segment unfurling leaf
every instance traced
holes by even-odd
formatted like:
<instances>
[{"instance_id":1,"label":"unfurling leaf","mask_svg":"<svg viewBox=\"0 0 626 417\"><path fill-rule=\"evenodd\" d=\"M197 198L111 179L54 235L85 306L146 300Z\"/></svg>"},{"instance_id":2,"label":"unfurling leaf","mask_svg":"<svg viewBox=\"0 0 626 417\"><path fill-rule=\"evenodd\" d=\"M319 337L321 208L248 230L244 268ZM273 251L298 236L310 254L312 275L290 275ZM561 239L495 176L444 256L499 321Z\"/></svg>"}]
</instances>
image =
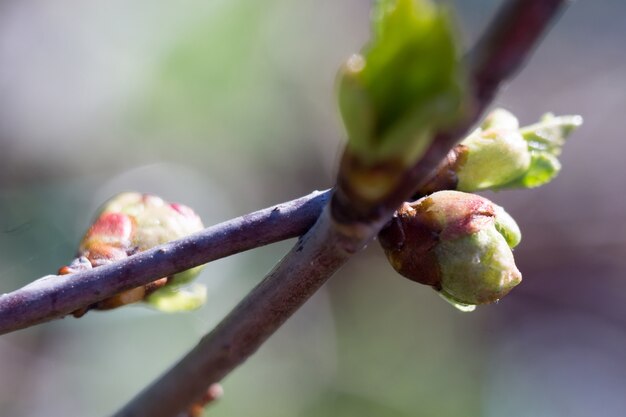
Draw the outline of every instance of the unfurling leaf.
<instances>
[{"instance_id":1,"label":"unfurling leaf","mask_svg":"<svg viewBox=\"0 0 626 417\"><path fill-rule=\"evenodd\" d=\"M385 0L378 2L373 15L373 38L361 53L351 56L340 72L339 79L339 105L349 137L349 148L367 163L375 163L387 159L399 160L406 165L413 163L429 145L433 131L453 121L460 115L464 80L458 57L458 47L451 17L448 10L427 0Z\"/></svg>"},{"instance_id":2,"label":"unfurling leaf","mask_svg":"<svg viewBox=\"0 0 626 417\"><path fill-rule=\"evenodd\" d=\"M519 129L518 121L512 114L502 109L497 109L487 116L483 124L455 148L457 162L454 168L458 182L456 188L460 191L475 191L488 189L525 188L532 188L543 185L554 179L561 169L561 165L557 158L561 151L567 137L582 124L582 118L578 116L562 116L556 117L550 114L545 115L539 123Z\"/></svg>"},{"instance_id":3,"label":"unfurling leaf","mask_svg":"<svg viewBox=\"0 0 626 417\"><path fill-rule=\"evenodd\" d=\"M557 157L561 154L562 148L570 134L583 123L582 117L577 115L555 116L549 113L542 117L539 123L521 128L520 132L527 143L531 158L530 166L524 175L501 187L502 188L533 188L544 184L552 180L560 171L561 165Z\"/></svg>"}]
</instances>

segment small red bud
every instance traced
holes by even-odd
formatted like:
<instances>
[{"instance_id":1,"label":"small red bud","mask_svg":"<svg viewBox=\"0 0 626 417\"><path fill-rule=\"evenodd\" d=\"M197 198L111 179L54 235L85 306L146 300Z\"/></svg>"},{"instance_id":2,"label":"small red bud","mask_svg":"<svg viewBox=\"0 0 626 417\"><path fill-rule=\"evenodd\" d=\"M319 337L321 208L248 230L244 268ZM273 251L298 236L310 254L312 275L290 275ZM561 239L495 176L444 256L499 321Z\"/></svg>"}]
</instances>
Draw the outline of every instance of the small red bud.
<instances>
[{"instance_id":1,"label":"small red bud","mask_svg":"<svg viewBox=\"0 0 626 417\"><path fill-rule=\"evenodd\" d=\"M202 222L191 208L177 203L169 203L154 195L128 192L114 197L105 204L100 213L86 233L79 246L78 258L69 265L60 269L58 273L62 275L74 273L120 260L139 252L198 231L203 228ZM188 309L199 305L204 293L199 287L188 293L177 293L173 286L189 282L199 271L198 267L169 277L164 277L143 286L126 291L101 301L90 307L97 309L110 309L144 300L158 308L157 301L164 303L168 300L167 307L169 311L175 311L177 305L183 305L182 309ZM173 287L158 296L160 289L169 284ZM85 313L88 309L82 309L74 313L78 317Z\"/></svg>"}]
</instances>

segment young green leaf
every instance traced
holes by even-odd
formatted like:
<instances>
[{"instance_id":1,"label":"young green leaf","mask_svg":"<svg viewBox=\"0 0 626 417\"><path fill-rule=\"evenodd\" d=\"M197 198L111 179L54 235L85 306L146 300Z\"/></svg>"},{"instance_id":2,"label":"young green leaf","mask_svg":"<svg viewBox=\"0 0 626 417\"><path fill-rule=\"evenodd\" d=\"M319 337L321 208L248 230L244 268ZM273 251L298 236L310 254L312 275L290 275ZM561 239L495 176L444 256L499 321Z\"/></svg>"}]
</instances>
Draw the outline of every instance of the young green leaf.
<instances>
[{"instance_id":1,"label":"young green leaf","mask_svg":"<svg viewBox=\"0 0 626 417\"><path fill-rule=\"evenodd\" d=\"M350 57L339 73L339 105L349 138L349 147L366 162L373 163L386 159L399 159L406 164L412 163L427 148L434 130L453 121L460 115L463 90L463 76L458 57L457 42L451 16L448 10L427 0L385 0L377 2L373 15L373 38L360 54Z\"/></svg>"},{"instance_id":2,"label":"young green leaf","mask_svg":"<svg viewBox=\"0 0 626 417\"><path fill-rule=\"evenodd\" d=\"M169 285L161 288L146 297L144 301L157 310L169 313L185 311L196 309L203 305L206 299L207 291L205 285L193 284L182 288L175 286Z\"/></svg>"},{"instance_id":3,"label":"young green leaf","mask_svg":"<svg viewBox=\"0 0 626 417\"><path fill-rule=\"evenodd\" d=\"M522 176L508 183L504 184L499 188L533 188L546 184L556 177L561 169L561 164L557 158L560 154L567 138L575 129L582 125L582 117L577 115L558 116L548 113L541 118L540 122L520 129L520 132L527 143L531 159L528 169Z\"/></svg>"}]
</instances>

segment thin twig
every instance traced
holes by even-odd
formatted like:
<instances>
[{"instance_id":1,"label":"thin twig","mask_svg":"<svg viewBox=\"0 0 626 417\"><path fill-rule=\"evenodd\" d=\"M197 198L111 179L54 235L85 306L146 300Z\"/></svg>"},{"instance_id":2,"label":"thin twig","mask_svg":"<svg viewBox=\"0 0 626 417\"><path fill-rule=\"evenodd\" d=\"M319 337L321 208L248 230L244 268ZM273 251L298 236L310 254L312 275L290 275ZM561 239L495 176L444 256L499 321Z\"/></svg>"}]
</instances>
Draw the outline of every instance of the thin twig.
<instances>
[{"instance_id":1,"label":"thin twig","mask_svg":"<svg viewBox=\"0 0 626 417\"><path fill-rule=\"evenodd\" d=\"M330 196L330 190L321 192L317 191L295 200L258 211L212 226L200 232L137 254L118 262L75 274L62 276L50 275L39 279L17 290L0 296L0 335L64 316L122 291L146 284L160 278L218 259L268 244L302 235L314 224Z\"/></svg>"},{"instance_id":2,"label":"thin twig","mask_svg":"<svg viewBox=\"0 0 626 417\"><path fill-rule=\"evenodd\" d=\"M59 318L128 289L147 284L159 278L238 253L280 241L303 235L313 225L330 197L331 190L321 191L317 191L303 197L223 222L207 228L200 232L135 255L110 265L71 275L49 275L36 280L21 288L0 296L0 335ZM428 188L428 193L452 186L445 171L441 171L439 176L431 178L433 185Z\"/></svg>"},{"instance_id":3,"label":"thin twig","mask_svg":"<svg viewBox=\"0 0 626 417\"><path fill-rule=\"evenodd\" d=\"M338 224L331 212L337 207L335 195L314 226L259 285L252 290L226 318L177 364L125 406L115 417L169 417L178 413L199 397L209 384L218 382L257 350L267 338L287 320L349 257L375 236L402 201L409 199L420 184L427 181L429 174L445 156L450 149L473 125L501 84L520 66L565 1L549 0L515 0L508 3L476 48L469 56L469 70L474 82L475 101L465 120L452 131L439 134L422 160L404 176L404 180L388 198L365 218L350 221L349 201L343 200L339 218L348 220ZM491 71L491 64L499 70ZM531 32L520 36L521 31Z\"/></svg>"},{"instance_id":4,"label":"thin twig","mask_svg":"<svg viewBox=\"0 0 626 417\"><path fill-rule=\"evenodd\" d=\"M314 224L331 194L330 189L322 192L314 192L306 196L214 225L200 232L135 255L108 266L70 275L49 275L33 281L24 287L0 296L0 335L55 319L59 318L128 289L147 284L159 278L228 256L276 242L303 235ZM429 192L451 185L448 178L432 178L435 188L431 187Z\"/></svg>"}]
</instances>

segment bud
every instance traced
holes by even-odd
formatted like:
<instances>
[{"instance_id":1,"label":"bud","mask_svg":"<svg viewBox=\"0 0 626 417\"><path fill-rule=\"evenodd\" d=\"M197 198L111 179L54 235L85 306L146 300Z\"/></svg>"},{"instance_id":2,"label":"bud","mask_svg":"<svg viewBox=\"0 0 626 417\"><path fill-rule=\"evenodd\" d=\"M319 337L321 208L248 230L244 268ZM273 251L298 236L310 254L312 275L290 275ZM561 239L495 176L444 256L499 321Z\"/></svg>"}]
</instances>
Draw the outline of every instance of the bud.
<instances>
[{"instance_id":1,"label":"bud","mask_svg":"<svg viewBox=\"0 0 626 417\"><path fill-rule=\"evenodd\" d=\"M338 77L338 95L339 107L348 136L348 144L341 164L338 182L341 190L346 189L347 199L364 205L375 204L394 188L401 174L421 156L431 143L434 132L455 122L463 113L464 76L458 55L458 45L452 19L447 9L430 0L383 0L376 3L373 12L373 35L369 44L358 54L353 54L340 69Z\"/></svg>"},{"instance_id":2,"label":"bud","mask_svg":"<svg viewBox=\"0 0 626 417\"><path fill-rule=\"evenodd\" d=\"M379 240L392 266L402 275L414 281L431 286L450 302L460 306L472 306L495 302L504 296L521 281L521 275L515 264L511 250L521 239L519 229L511 217L500 207L480 196L454 191L441 191L411 203L405 203L390 223L380 233Z\"/></svg>"},{"instance_id":3,"label":"bud","mask_svg":"<svg viewBox=\"0 0 626 417\"><path fill-rule=\"evenodd\" d=\"M512 130L519 130L519 122L517 118L510 112L504 109L500 108L496 108L489 113L485 118L482 123L480 127L483 130L495 129Z\"/></svg>"},{"instance_id":4,"label":"bud","mask_svg":"<svg viewBox=\"0 0 626 417\"><path fill-rule=\"evenodd\" d=\"M455 148L457 165L454 167L457 183L456 189L462 191L474 191L488 189L519 188L533 188L549 182L557 175L561 168L558 158L565 140L574 129L582 124L582 118L578 116L564 116L556 117L550 114L545 115L539 123L519 129L517 118L506 110L497 109L488 115L483 124Z\"/></svg>"},{"instance_id":5,"label":"bud","mask_svg":"<svg viewBox=\"0 0 626 417\"><path fill-rule=\"evenodd\" d=\"M77 257L69 266L63 267L58 272L62 275L69 274L111 263L156 246L201 230L203 225L199 217L189 207L175 203L169 203L154 195L127 192L115 196L104 205L92 225L86 233L79 246ZM97 303L89 308L102 309L109 309L140 301L145 301L157 309L170 312L193 309L199 307L205 299L205 291L203 286L194 286L190 289L179 289L180 285L188 283L200 272L200 266L168 277L164 277L144 286L128 290ZM85 313L87 308L73 313L78 317Z\"/></svg>"},{"instance_id":6,"label":"bud","mask_svg":"<svg viewBox=\"0 0 626 417\"><path fill-rule=\"evenodd\" d=\"M465 72L458 55L459 45L451 12L444 6L431 0L380 0L375 3L372 13L372 36L370 41L359 53L351 55L339 71L337 83L339 108L348 137L348 142L341 160L333 202L336 215L348 208L351 218L366 219L383 199L396 189L406 172L428 149L436 132L453 124L461 118L466 110L464 97L467 90Z\"/></svg>"},{"instance_id":7,"label":"bud","mask_svg":"<svg viewBox=\"0 0 626 417\"><path fill-rule=\"evenodd\" d=\"M520 133L515 130L491 129L486 131L478 130L474 132L462 142L461 153L466 153L465 164L461 166L457 174L458 178L457 190L470 191L482 190L508 183L524 174L530 165L531 156L526 143Z\"/></svg>"}]
</instances>

